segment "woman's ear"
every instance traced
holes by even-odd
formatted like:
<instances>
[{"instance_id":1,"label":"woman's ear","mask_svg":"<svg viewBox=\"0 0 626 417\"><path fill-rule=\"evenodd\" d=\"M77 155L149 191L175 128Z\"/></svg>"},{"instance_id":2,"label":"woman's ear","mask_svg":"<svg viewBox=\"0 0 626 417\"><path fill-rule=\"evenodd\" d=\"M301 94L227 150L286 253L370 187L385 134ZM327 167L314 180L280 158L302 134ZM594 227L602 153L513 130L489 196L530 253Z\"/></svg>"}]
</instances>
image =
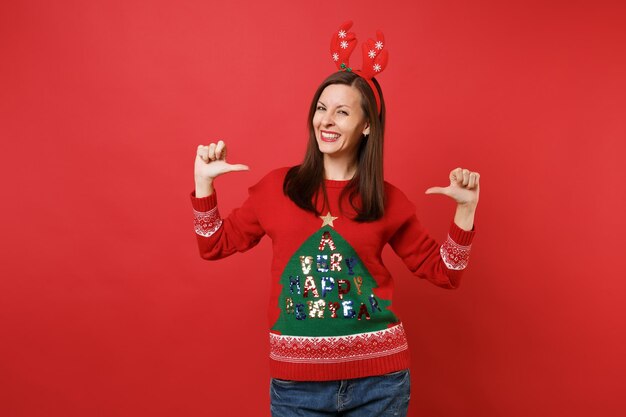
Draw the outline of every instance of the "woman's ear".
<instances>
[{"instance_id":1,"label":"woman's ear","mask_svg":"<svg viewBox=\"0 0 626 417\"><path fill-rule=\"evenodd\" d=\"M369 135L370 131L370 124L368 123L366 123L366 125L363 131L363 135Z\"/></svg>"}]
</instances>

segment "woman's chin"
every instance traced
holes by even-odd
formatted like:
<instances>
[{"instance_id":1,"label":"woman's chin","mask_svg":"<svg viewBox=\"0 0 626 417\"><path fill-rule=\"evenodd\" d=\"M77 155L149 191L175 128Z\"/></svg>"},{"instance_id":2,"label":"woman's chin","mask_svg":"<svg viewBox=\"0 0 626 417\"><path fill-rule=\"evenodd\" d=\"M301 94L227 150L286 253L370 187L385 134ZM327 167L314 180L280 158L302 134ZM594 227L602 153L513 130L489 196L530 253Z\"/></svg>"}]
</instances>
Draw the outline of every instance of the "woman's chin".
<instances>
[{"instance_id":1,"label":"woman's chin","mask_svg":"<svg viewBox=\"0 0 626 417\"><path fill-rule=\"evenodd\" d=\"M322 153L327 154L331 154L336 152L341 149L340 148L340 144L337 142L330 142L318 141L318 148Z\"/></svg>"}]
</instances>

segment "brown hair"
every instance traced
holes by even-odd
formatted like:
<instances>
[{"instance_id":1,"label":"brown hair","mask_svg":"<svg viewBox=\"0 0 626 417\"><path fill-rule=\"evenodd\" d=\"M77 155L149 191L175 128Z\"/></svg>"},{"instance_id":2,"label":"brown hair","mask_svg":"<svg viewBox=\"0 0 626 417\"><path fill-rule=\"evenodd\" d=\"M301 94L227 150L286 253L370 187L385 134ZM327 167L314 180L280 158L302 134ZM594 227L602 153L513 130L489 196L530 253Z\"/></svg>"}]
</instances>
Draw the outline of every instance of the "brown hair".
<instances>
[{"instance_id":1,"label":"brown hair","mask_svg":"<svg viewBox=\"0 0 626 417\"><path fill-rule=\"evenodd\" d=\"M370 132L368 137L362 137L357 153L357 167L355 175L340 194L341 202L347 194L350 205L358 213L353 220L360 222L373 221L382 218L384 211L383 148L385 120L385 107L383 95L377 80L371 79L378 91L380 97L381 111L379 117L375 97L371 88L365 80L353 72L340 71L332 74L323 81L314 94L309 110L308 123L309 138L303 163L289 169L283 184L283 192L300 208L320 215L316 208L320 187L322 191L325 205L328 208L328 202L324 179L323 155L318 146L313 125L313 120L319 98L326 87L332 84L342 84L354 87L361 93L361 105L365 118L370 122ZM359 203L354 202L358 196Z\"/></svg>"}]
</instances>

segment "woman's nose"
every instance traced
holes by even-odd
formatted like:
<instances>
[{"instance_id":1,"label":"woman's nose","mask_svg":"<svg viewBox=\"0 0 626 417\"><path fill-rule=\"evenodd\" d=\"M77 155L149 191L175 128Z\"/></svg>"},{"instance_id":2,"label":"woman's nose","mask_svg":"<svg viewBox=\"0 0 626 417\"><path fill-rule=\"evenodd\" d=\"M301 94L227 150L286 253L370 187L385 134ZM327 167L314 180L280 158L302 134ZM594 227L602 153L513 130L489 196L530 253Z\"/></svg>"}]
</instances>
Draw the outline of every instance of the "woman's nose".
<instances>
[{"instance_id":1,"label":"woman's nose","mask_svg":"<svg viewBox=\"0 0 626 417\"><path fill-rule=\"evenodd\" d=\"M333 124L333 120L332 115L329 111L326 111L324 114L322 121L323 125L331 125Z\"/></svg>"}]
</instances>

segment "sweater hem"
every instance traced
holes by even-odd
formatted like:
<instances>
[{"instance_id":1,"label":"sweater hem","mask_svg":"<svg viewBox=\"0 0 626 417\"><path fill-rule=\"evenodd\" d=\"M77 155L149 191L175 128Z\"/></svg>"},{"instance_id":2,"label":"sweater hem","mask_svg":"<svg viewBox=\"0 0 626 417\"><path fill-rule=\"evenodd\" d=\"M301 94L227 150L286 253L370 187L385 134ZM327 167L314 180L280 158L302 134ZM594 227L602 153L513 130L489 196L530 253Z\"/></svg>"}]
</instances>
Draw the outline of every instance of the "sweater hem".
<instances>
[{"instance_id":1,"label":"sweater hem","mask_svg":"<svg viewBox=\"0 0 626 417\"><path fill-rule=\"evenodd\" d=\"M410 356L408 348L401 351L390 355L377 358L347 362L335 363L322 363L318 364L306 363L297 363L278 361L270 358L270 374L272 378L297 381L327 381L359 378L381 375L410 368Z\"/></svg>"},{"instance_id":2,"label":"sweater hem","mask_svg":"<svg viewBox=\"0 0 626 417\"><path fill-rule=\"evenodd\" d=\"M293 380L328 380L357 378L388 373L408 368L409 364L408 344L402 323L398 323L390 327L377 331L339 336L305 336L283 335L270 333L270 355L271 371L274 378Z\"/></svg>"}]
</instances>

